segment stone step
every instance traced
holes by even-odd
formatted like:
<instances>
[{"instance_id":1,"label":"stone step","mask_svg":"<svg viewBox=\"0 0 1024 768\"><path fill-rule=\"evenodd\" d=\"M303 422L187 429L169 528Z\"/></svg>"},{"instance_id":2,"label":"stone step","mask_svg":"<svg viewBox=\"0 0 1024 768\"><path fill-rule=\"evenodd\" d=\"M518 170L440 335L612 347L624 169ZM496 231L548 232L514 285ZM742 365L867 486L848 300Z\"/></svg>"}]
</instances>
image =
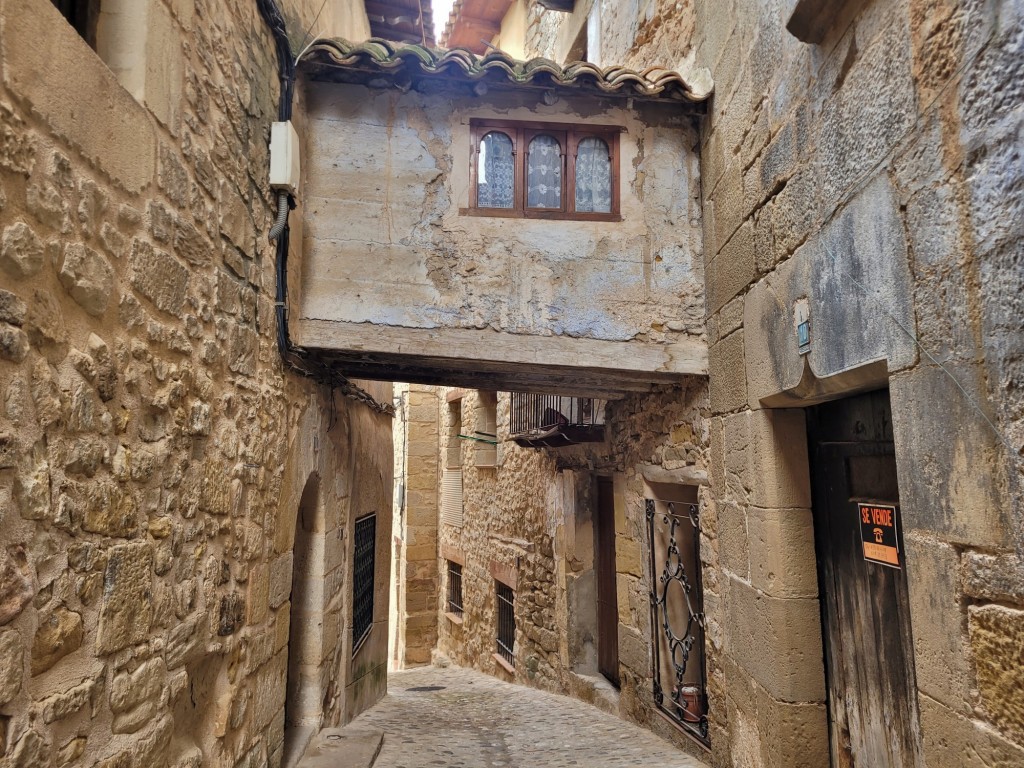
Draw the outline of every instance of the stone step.
<instances>
[{"instance_id":1,"label":"stone step","mask_svg":"<svg viewBox=\"0 0 1024 768\"><path fill-rule=\"evenodd\" d=\"M356 723L340 728L324 729L313 738L302 757L297 763L296 768L371 768L380 752L383 743L384 731L374 727Z\"/></svg>"}]
</instances>

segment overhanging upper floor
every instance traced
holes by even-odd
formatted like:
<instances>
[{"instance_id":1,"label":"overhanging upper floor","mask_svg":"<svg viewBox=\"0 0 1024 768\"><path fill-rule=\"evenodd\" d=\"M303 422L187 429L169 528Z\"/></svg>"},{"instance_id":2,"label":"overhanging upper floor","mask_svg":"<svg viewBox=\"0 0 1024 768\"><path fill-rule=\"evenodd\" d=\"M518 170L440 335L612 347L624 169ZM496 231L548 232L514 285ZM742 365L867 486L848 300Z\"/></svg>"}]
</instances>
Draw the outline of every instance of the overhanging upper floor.
<instances>
[{"instance_id":1,"label":"overhanging upper floor","mask_svg":"<svg viewBox=\"0 0 1024 768\"><path fill-rule=\"evenodd\" d=\"M304 179L300 196L302 269L290 319L294 341L323 354L352 376L477 387L612 396L707 372L696 126L701 100L677 73L560 68L550 62L521 63L496 54L480 59L467 52L438 52L373 43L354 47L336 43L315 50L305 88Z\"/></svg>"}]
</instances>

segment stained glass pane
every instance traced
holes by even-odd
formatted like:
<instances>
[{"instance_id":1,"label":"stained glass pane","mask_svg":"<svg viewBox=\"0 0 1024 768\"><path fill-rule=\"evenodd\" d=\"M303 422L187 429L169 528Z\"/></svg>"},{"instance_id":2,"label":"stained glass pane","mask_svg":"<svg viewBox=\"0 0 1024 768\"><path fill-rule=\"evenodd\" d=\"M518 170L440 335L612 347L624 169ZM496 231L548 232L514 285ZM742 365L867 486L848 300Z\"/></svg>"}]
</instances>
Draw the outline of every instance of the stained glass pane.
<instances>
[{"instance_id":1,"label":"stained glass pane","mask_svg":"<svg viewBox=\"0 0 1024 768\"><path fill-rule=\"evenodd\" d=\"M575 211L580 212L611 212L611 200L612 184L610 155L607 143L602 139L595 137L586 137L578 143L575 170Z\"/></svg>"},{"instance_id":2,"label":"stained glass pane","mask_svg":"<svg viewBox=\"0 0 1024 768\"><path fill-rule=\"evenodd\" d=\"M512 208L514 203L514 171L513 142L506 134L499 132L490 132L481 139L478 160L477 206L489 208Z\"/></svg>"},{"instance_id":3,"label":"stained glass pane","mask_svg":"<svg viewBox=\"0 0 1024 768\"><path fill-rule=\"evenodd\" d=\"M561 208L562 174L562 165L561 146L557 139L548 135L538 135L530 142L527 161L527 208Z\"/></svg>"}]
</instances>

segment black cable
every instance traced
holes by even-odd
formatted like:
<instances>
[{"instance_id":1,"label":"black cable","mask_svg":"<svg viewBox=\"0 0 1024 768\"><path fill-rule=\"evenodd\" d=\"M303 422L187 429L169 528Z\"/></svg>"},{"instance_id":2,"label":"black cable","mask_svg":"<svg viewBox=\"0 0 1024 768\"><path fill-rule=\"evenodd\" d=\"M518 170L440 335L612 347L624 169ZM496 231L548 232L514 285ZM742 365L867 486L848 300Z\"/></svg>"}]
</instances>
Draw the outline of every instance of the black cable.
<instances>
[{"instance_id":1,"label":"black cable","mask_svg":"<svg viewBox=\"0 0 1024 768\"><path fill-rule=\"evenodd\" d=\"M307 350L292 344L288 330L287 303L287 264L290 236L290 228L286 220L283 230L276 241L275 270L276 274L275 313L277 324L277 343L280 356L284 365L291 370L329 386L332 391L332 407L334 389L340 389L345 396L364 403L377 412L394 415L395 411L393 404L381 403ZM256 0L259 11L274 37L278 60L281 92L278 111L278 120L284 122L291 119L295 77L295 64L287 34L286 23L275 0ZM288 195L288 210L295 210L294 197Z\"/></svg>"},{"instance_id":2,"label":"black cable","mask_svg":"<svg viewBox=\"0 0 1024 768\"><path fill-rule=\"evenodd\" d=\"M293 59L290 43L288 39L286 23L275 0L256 0L261 15L268 26L274 38L277 51L281 89L278 117L279 121L287 121L291 119L295 72L295 63Z\"/></svg>"}]
</instances>

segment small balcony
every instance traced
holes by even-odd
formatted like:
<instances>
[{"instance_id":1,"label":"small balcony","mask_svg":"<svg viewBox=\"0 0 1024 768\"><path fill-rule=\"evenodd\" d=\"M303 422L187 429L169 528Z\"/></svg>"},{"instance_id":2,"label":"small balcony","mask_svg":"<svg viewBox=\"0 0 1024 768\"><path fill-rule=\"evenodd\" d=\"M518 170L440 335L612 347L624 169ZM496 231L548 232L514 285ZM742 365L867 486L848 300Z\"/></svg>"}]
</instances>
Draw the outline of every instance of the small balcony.
<instances>
[{"instance_id":1,"label":"small balcony","mask_svg":"<svg viewBox=\"0 0 1024 768\"><path fill-rule=\"evenodd\" d=\"M523 447L544 447L555 448L589 442L600 442L604 441L605 413L606 401L601 399L519 393L512 393L510 401L510 438Z\"/></svg>"}]
</instances>

